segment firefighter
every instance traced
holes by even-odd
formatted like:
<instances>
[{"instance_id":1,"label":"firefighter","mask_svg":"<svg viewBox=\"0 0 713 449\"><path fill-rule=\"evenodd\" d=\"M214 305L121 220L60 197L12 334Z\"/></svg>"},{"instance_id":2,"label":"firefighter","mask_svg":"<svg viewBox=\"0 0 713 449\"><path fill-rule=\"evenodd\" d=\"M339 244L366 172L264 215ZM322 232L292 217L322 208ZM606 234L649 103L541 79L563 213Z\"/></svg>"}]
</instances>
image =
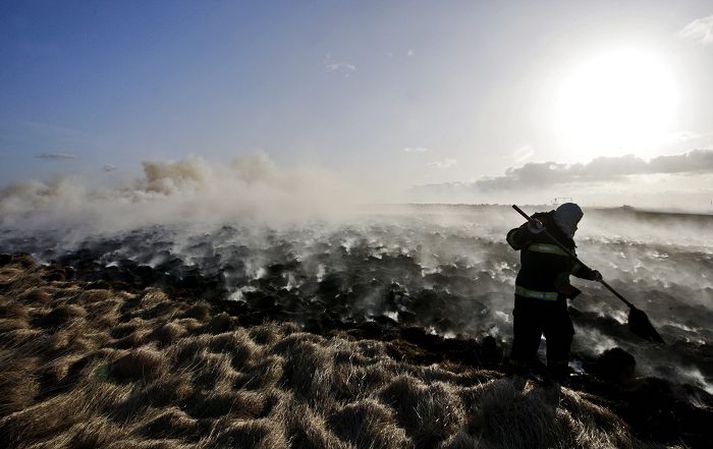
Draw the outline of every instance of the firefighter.
<instances>
[{"instance_id":1,"label":"firefighter","mask_svg":"<svg viewBox=\"0 0 713 449\"><path fill-rule=\"evenodd\" d=\"M570 275L589 280L599 281L603 278L599 272L577 263L544 233L545 229L574 254L576 246L573 238L583 214L581 208L576 203L565 203L553 211L533 214L532 220L508 232L507 241L512 248L521 251L521 267L516 279L513 335L513 343L510 361L511 372L527 375L538 365L537 354L541 337L544 333L547 346L547 372L553 381L565 383L569 376L569 352L574 330L567 308L567 298L573 299L581 292L569 283Z\"/></svg>"}]
</instances>

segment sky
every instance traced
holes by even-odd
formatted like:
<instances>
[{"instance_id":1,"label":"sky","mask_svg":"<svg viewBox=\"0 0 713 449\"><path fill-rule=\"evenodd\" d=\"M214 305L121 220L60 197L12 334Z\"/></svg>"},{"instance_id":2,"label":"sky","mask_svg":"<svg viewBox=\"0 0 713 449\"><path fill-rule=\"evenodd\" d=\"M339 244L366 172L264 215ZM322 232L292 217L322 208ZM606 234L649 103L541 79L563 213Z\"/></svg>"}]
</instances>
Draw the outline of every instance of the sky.
<instances>
[{"instance_id":1,"label":"sky","mask_svg":"<svg viewBox=\"0 0 713 449\"><path fill-rule=\"evenodd\" d=\"M354 185L383 192L382 200L478 202L543 201L553 197L576 197L593 204L638 203L654 207L663 195L671 202L713 209L713 5L708 1L499 2L343 1L125 1L121 2L2 0L0 12L0 185L73 174L103 182L141 175L143 161L180 161L194 156L219 165L248 154L263 154L280 167L317 166Z\"/></svg>"}]
</instances>

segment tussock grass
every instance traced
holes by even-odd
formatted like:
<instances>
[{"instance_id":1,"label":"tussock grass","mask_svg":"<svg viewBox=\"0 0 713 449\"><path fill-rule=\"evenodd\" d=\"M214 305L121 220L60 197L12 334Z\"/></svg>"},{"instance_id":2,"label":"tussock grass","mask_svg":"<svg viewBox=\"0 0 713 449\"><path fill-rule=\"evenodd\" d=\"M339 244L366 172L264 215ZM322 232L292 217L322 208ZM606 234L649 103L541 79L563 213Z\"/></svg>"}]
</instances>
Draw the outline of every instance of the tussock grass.
<instances>
[{"instance_id":1,"label":"tussock grass","mask_svg":"<svg viewBox=\"0 0 713 449\"><path fill-rule=\"evenodd\" d=\"M122 381L146 381L156 379L162 376L166 372L165 357L162 353L150 348L140 348L128 352L110 365L110 374L112 378Z\"/></svg>"},{"instance_id":2,"label":"tussock grass","mask_svg":"<svg viewBox=\"0 0 713 449\"><path fill-rule=\"evenodd\" d=\"M166 351L167 355L172 361L176 368L189 368L200 363L200 360L203 354L207 352L209 337L204 335L193 337L188 337L180 339Z\"/></svg>"},{"instance_id":3,"label":"tussock grass","mask_svg":"<svg viewBox=\"0 0 713 449\"><path fill-rule=\"evenodd\" d=\"M200 330L201 333L219 334L227 332L235 328L238 324L238 320L224 312L222 312L210 318L209 322L204 325Z\"/></svg>"},{"instance_id":4,"label":"tussock grass","mask_svg":"<svg viewBox=\"0 0 713 449\"><path fill-rule=\"evenodd\" d=\"M53 299L54 294L60 289L48 286L44 286L42 287L31 287L19 295L18 300L24 304L33 304L46 305L50 303Z\"/></svg>"},{"instance_id":5,"label":"tussock grass","mask_svg":"<svg viewBox=\"0 0 713 449\"><path fill-rule=\"evenodd\" d=\"M111 329L110 333L113 338L120 339L128 336L137 331L146 327L148 323L146 321L139 318L135 318L130 321L122 323L117 325Z\"/></svg>"},{"instance_id":6,"label":"tussock grass","mask_svg":"<svg viewBox=\"0 0 713 449\"><path fill-rule=\"evenodd\" d=\"M204 350L197 355L194 362L196 367L194 371L194 384L204 389L212 389L221 384L229 385L233 383L237 375L231 364L229 355L225 354L216 354L210 353Z\"/></svg>"},{"instance_id":7,"label":"tussock grass","mask_svg":"<svg viewBox=\"0 0 713 449\"><path fill-rule=\"evenodd\" d=\"M197 440L200 428L198 420L193 418L179 408L173 407L169 407L156 417L139 427L138 433L150 438L184 438L190 440Z\"/></svg>"},{"instance_id":8,"label":"tussock grass","mask_svg":"<svg viewBox=\"0 0 713 449\"><path fill-rule=\"evenodd\" d=\"M327 408L334 403L330 393L334 367L332 361L332 355L329 348L313 342L323 342L323 339L316 339L308 334L292 334L276 345L276 351L285 357L283 382L286 387L309 402L312 406L320 408Z\"/></svg>"},{"instance_id":9,"label":"tussock grass","mask_svg":"<svg viewBox=\"0 0 713 449\"><path fill-rule=\"evenodd\" d=\"M176 342L180 338L184 337L188 333L186 329L178 323L172 322L168 322L158 327L149 333L146 338L150 341L155 341L162 348L169 346Z\"/></svg>"},{"instance_id":10,"label":"tussock grass","mask_svg":"<svg viewBox=\"0 0 713 449\"><path fill-rule=\"evenodd\" d=\"M398 426L392 409L372 399L365 399L345 406L332 415L330 423L335 432L343 439L352 443L359 449L392 449L413 447L413 443L406 433L405 429Z\"/></svg>"},{"instance_id":11,"label":"tussock grass","mask_svg":"<svg viewBox=\"0 0 713 449\"><path fill-rule=\"evenodd\" d=\"M13 349L19 351L21 347L25 353L32 353L43 350L41 346L45 345L46 335L36 329L24 328L17 328L5 331L0 331L0 348L7 349Z\"/></svg>"},{"instance_id":12,"label":"tussock grass","mask_svg":"<svg viewBox=\"0 0 713 449\"><path fill-rule=\"evenodd\" d=\"M192 318L202 322L208 320L211 316L212 310L211 306L207 303L203 302L199 302L189 307L182 315L182 318Z\"/></svg>"},{"instance_id":13,"label":"tussock grass","mask_svg":"<svg viewBox=\"0 0 713 449\"><path fill-rule=\"evenodd\" d=\"M47 314L39 319L38 325L43 328L51 329L56 328L61 326L76 325L79 320L84 318L87 314L86 310L81 306L73 304L66 304L64 305L60 305L54 308Z\"/></svg>"},{"instance_id":14,"label":"tussock grass","mask_svg":"<svg viewBox=\"0 0 713 449\"><path fill-rule=\"evenodd\" d=\"M186 411L194 418L218 418L229 415L241 419L256 419L264 416L264 412L266 409L266 396L261 393L247 392L224 389L198 392L189 398Z\"/></svg>"},{"instance_id":15,"label":"tussock grass","mask_svg":"<svg viewBox=\"0 0 713 449\"><path fill-rule=\"evenodd\" d=\"M488 449L488 446L482 443L482 441L465 432L462 431L453 435L439 445L439 449Z\"/></svg>"},{"instance_id":16,"label":"tussock grass","mask_svg":"<svg viewBox=\"0 0 713 449\"><path fill-rule=\"evenodd\" d=\"M558 394L530 385L523 388L495 373L452 364L414 365L395 357L394 344L335 336L329 338L301 331L295 323L269 323L241 328L240 319L218 311L210 303L171 298L156 288L133 294L104 289L85 290L81 284L58 280L26 257L0 266L0 448L133 448L270 448L352 449L433 448L447 449L542 448L646 448L612 412L567 389Z\"/></svg>"},{"instance_id":17,"label":"tussock grass","mask_svg":"<svg viewBox=\"0 0 713 449\"><path fill-rule=\"evenodd\" d=\"M174 375L163 376L148 384L141 393L144 401L159 407L167 406L173 404L179 404L189 399L194 390L193 380L189 373L184 372L180 372Z\"/></svg>"},{"instance_id":18,"label":"tussock grass","mask_svg":"<svg viewBox=\"0 0 713 449\"><path fill-rule=\"evenodd\" d=\"M84 306L88 313L87 319L94 323L99 327L106 328L114 328L118 323L120 316L119 310L123 302L121 299L110 297L103 301L91 303Z\"/></svg>"},{"instance_id":19,"label":"tussock grass","mask_svg":"<svg viewBox=\"0 0 713 449\"><path fill-rule=\"evenodd\" d=\"M585 400L577 393L567 390L559 391L537 388L527 384L523 389L510 379L503 379L492 383L482 390L475 418L475 426L482 429L482 436L492 447L513 448L617 448L621 449L637 447L623 422L610 412Z\"/></svg>"},{"instance_id":20,"label":"tussock grass","mask_svg":"<svg viewBox=\"0 0 713 449\"><path fill-rule=\"evenodd\" d=\"M33 399L39 394L40 385L36 378L35 373L37 369L37 363L36 359L19 359L13 360L11 357L0 357L0 417L23 409L29 406L33 403Z\"/></svg>"},{"instance_id":21,"label":"tussock grass","mask_svg":"<svg viewBox=\"0 0 713 449\"><path fill-rule=\"evenodd\" d=\"M319 415L314 412L311 408L294 400L294 396L285 395L280 401L279 410L273 414L273 420L282 423L292 448L329 449L355 449L354 445L340 438L330 429L330 425Z\"/></svg>"},{"instance_id":22,"label":"tussock grass","mask_svg":"<svg viewBox=\"0 0 713 449\"><path fill-rule=\"evenodd\" d=\"M284 376L284 368L285 359L279 356L268 356L260 359L252 366L238 375L234 383L235 388L251 390L260 390L275 386Z\"/></svg>"},{"instance_id":23,"label":"tussock grass","mask_svg":"<svg viewBox=\"0 0 713 449\"><path fill-rule=\"evenodd\" d=\"M464 425L464 409L458 396L454 394L450 386L441 382L428 385L417 379L404 375L396 378L380 392L380 397L395 409L398 420L403 427L410 431L414 437L414 441L417 448L433 446L455 432Z\"/></svg>"},{"instance_id":24,"label":"tussock grass","mask_svg":"<svg viewBox=\"0 0 713 449\"><path fill-rule=\"evenodd\" d=\"M101 417L96 417L83 422L76 424L69 429L64 437L67 441L67 447L70 449L87 449L101 447L105 447L117 441L120 441L126 437L126 432L119 426Z\"/></svg>"},{"instance_id":25,"label":"tussock grass","mask_svg":"<svg viewBox=\"0 0 713 449\"><path fill-rule=\"evenodd\" d=\"M21 321L26 321L29 317L28 308L24 306L20 303L5 298L2 304L0 304L0 318L7 319L13 319Z\"/></svg>"},{"instance_id":26,"label":"tussock grass","mask_svg":"<svg viewBox=\"0 0 713 449\"><path fill-rule=\"evenodd\" d=\"M29 325L25 319L17 318L10 318L6 319L0 319L0 333L4 333L12 331L19 330L28 329Z\"/></svg>"},{"instance_id":27,"label":"tussock grass","mask_svg":"<svg viewBox=\"0 0 713 449\"><path fill-rule=\"evenodd\" d=\"M281 429L282 428L279 424L266 419L245 421L239 421L233 424L219 434L215 441L217 447L251 448L258 449L286 449L289 447L288 442Z\"/></svg>"},{"instance_id":28,"label":"tussock grass","mask_svg":"<svg viewBox=\"0 0 713 449\"><path fill-rule=\"evenodd\" d=\"M77 302L86 306L93 303L100 304L104 304L108 302L114 294L111 291L103 289L90 289L82 291L77 299Z\"/></svg>"}]
</instances>

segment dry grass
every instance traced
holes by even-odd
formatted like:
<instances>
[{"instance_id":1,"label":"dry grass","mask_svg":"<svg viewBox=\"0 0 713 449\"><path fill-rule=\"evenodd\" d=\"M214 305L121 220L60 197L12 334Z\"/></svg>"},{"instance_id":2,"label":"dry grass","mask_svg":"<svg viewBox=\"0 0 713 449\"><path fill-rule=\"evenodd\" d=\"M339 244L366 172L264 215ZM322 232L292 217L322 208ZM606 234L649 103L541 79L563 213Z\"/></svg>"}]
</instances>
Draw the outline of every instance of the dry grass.
<instances>
[{"instance_id":1,"label":"dry grass","mask_svg":"<svg viewBox=\"0 0 713 449\"><path fill-rule=\"evenodd\" d=\"M642 448L616 416L573 391L563 390L561 395L528 385L523 388L495 373L445 365L420 366L389 358L389 344L368 340L354 341L338 337L328 338L303 332L292 323L268 323L247 328L240 327L240 318L215 311L209 303L173 300L155 288L136 295L108 290L84 290L81 285L55 279L42 281L47 274L30 259L21 258L0 268L0 447L25 448L266 448L362 449L430 448L453 449L477 448Z\"/></svg>"}]
</instances>

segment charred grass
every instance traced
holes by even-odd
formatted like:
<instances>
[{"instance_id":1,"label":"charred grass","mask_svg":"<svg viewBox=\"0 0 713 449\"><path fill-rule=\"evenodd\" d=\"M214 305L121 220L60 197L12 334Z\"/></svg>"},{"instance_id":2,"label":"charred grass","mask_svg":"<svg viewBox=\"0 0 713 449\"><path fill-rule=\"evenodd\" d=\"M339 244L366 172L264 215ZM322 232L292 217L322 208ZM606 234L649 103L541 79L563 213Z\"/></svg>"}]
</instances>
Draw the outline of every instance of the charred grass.
<instances>
[{"instance_id":1,"label":"charred grass","mask_svg":"<svg viewBox=\"0 0 713 449\"><path fill-rule=\"evenodd\" d=\"M214 309L210 303L173 300L154 288L136 295L108 289L87 290L77 283L66 282L25 257L3 266L0 275L0 447L27 448L266 448L382 449L411 448L652 448L633 438L625 424L609 411L571 390L553 391L503 378L500 374L454 365L415 365L393 357L388 343L336 336L326 337L304 332L293 323L271 323L242 327L239 318Z\"/></svg>"}]
</instances>

